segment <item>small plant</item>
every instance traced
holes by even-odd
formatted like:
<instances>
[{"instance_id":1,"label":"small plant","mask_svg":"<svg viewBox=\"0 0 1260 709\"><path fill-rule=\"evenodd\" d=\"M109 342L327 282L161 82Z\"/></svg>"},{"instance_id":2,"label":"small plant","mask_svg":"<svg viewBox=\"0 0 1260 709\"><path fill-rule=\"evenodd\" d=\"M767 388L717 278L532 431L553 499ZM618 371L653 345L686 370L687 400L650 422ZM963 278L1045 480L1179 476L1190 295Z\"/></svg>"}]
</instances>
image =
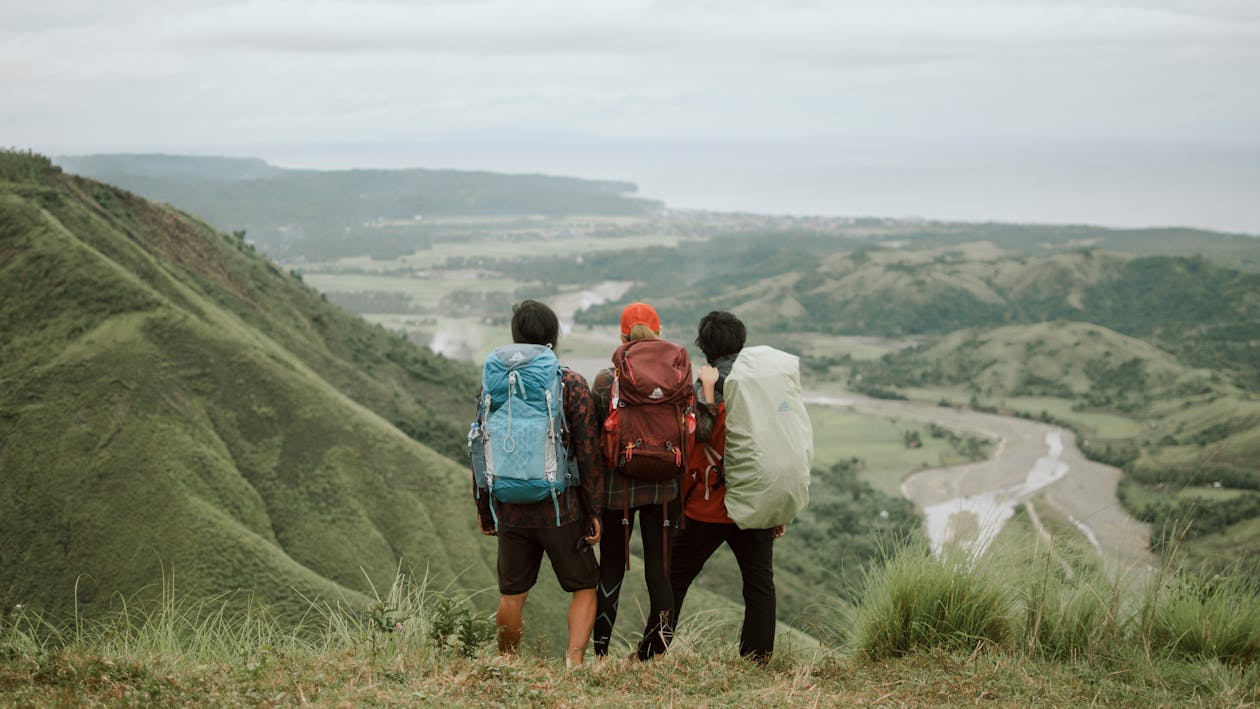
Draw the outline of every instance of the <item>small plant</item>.
<instances>
[{"instance_id":1,"label":"small plant","mask_svg":"<svg viewBox=\"0 0 1260 709\"><path fill-rule=\"evenodd\" d=\"M465 657L473 657L480 653L481 649L494 638L497 630L493 620L489 618L480 618L472 611L467 609L464 601L457 601L445 595L440 595L430 608L429 625L429 638L440 648L453 650Z\"/></svg>"},{"instance_id":2,"label":"small plant","mask_svg":"<svg viewBox=\"0 0 1260 709\"><path fill-rule=\"evenodd\" d=\"M400 610L395 606L381 601L376 603L369 609L368 614L374 630L383 633L392 633L402 629L404 618L400 616Z\"/></svg>"}]
</instances>

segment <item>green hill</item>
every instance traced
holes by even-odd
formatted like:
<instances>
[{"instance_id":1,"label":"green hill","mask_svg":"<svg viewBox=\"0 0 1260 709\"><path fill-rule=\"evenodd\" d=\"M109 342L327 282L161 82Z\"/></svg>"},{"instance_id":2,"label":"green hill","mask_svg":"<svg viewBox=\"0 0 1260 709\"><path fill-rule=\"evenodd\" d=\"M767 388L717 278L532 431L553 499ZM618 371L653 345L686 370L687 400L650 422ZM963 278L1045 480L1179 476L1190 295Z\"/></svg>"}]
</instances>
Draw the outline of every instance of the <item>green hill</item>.
<instances>
[{"instance_id":1,"label":"green hill","mask_svg":"<svg viewBox=\"0 0 1260 709\"><path fill-rule=\"evenodd\" d=\"M970 392L987 397L1056 396L1077 400L1084 406L1142 413L1155 401L1204 393L1221 385L1220 378L1207 370L1190 370L1167 353L1143 341L1088 323L1060 321L1027 325L1014 325L988 330L958 330L923 346L911 348L862 367L863 376L883 384L904 387L963 386Z\"/></svg>"},{"instance_id":2,"label":"green hill","mask_svg":"<svg viewBox=\"0 0 1260 709\"><path fill-rule=\"evenodd\" d=\"M183 591L203 596L242 588L264 602L286 603L296 589L310 597L361 599L370 579L389 581L401 563L475 589L493 585L493 549L479 543L468 511L466 470L447 456L460 452L462 397L476 386L469 367L432 355L338 310L235 238L115 188L61 173L40 157L7 154L0 163L0 466L0 557L6 596L57 613L95 610L160 579L163 566Z\"/></svg>"},{"instance_id":3,"label":"green hill","mask_svg":"<svg viewBox=\"0 0 1260 709\"><path fill-rule=\"evenodd\" d=\"M583 180L578 178L449 170L300 170L279 168L256 159L126 154L58 157L56 162L67 170L123 187L151 199L169 203L199 216L223 231L247 231L251 240L272 257L316 260L362 254L388 256L409 253L441 237L442 231L425 220L452 215L490 217L509 215L647 215L660 211L661 203L632 197L638 187L628 182Z\"/></svg>"},{"instance_id":4,"label":"green hill","mask_svg":"<svg viewBox=\"0 0 1260 709\"><path fill-rule=\"evenodd\" d=\"M1192 366L1226 372L1245 388L1260 389L1260 275L1220 267L1198 257L1149 256L1139 257L1096 251L1072 251L1035 258L1014 254L985 241L930 249L869 248L789 260L785 269L775 267L786 258L761 258L757 276L725 274L652 299L666 320L688 322L715 308L735 310L760 332L812 332L887 336L940 335L962 329L1068 320L1092 323L1149 342ZM589 322L607 319L620 305L612 303L584 317ZM650 296L633 288L622 300Z\"/></svg>"}]
</instances>

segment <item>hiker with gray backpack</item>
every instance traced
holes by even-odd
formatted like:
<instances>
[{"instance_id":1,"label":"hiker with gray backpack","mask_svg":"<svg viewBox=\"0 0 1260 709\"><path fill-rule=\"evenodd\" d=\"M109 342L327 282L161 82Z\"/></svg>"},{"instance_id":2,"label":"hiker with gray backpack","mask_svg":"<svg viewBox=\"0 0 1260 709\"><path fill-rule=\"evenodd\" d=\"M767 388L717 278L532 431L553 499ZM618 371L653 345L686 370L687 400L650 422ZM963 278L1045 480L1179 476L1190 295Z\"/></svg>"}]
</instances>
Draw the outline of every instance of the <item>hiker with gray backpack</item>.
<instances>
[{"instance_id":1,"label":"hiker with gray backpack","mask_svg":"<svg viewBox=\"0 0 1260 709\"><path fill-rule=\"evenodd\" d=\"M710 556L724 543L733 551L741 573L745 610L739 645L739 654L763 665L769 661L774 647L776 600L773 573L773 543L785 534L786 526L808 502L808 486L813 454L812 428L801 395L798 358L767 346L745 347L746 329L742 321L727 311L712 311L700 321L696 342L708 361L695 383L697 428L683 483L683 513L686 518L672 549L671 582L676 623L688 590Z\"/></svg>"},{"instance_id":2,"label":"hiker with gray backpack","mask_svg":"<svg viewBox=\"0 0 1260 709\"><path fill-rule=\"evenodd\" d=\"M475 419L470 428L469 441L479 525L484 535L497 537L500 602L497 617L499 653L515 654L523 631L522 612L527 595L537 580L543 553L547 555L558 582L572 597L568 613L567 665L582 664L594 621L599 568L592 546L600 541L604 470L599 457L599 434L592 414L590 393L584 377L558 363L555 352L560 327L556 314L543 303L527 299L514 306L511 327L513 344L494 349L486 359Z\"/></svg>"},{"instance_id":3,"label":"hiker with gray backpack","mask_svg":"<svg viewBox=\"0 0 1260 709\"><path fill-rule=\"evenodd\" d=\"M624 576L629 567L629 546L637 514L643 546L644 573L650 602L649 617L633 656L645 661L665 649L673 632L673 596L669 581L670 530L677 523L676 502L694 426L691 360L684 348L660 338L661 326L657 312L647 303L631 303L621 314L621 343L612 356L613 367L597 374L592 389L597 417L602 424L604 459L607 467L600 560L600 578L593 646L597 657L605 657L609 652Z\"/></svg>"}]
</instances>

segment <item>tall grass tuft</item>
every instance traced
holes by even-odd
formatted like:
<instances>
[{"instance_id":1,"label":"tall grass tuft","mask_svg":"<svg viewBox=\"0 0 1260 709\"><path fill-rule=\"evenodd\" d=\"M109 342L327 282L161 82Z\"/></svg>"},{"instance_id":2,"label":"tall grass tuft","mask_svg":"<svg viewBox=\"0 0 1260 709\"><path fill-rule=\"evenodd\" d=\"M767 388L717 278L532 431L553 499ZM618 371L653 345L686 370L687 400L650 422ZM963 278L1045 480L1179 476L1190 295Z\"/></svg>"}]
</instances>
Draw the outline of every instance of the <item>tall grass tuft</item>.
<instances>
[{"instance_id":1,"label":"tall grass tuft","mask_svg":"<svg viewBox=\"0 0 1260 709\"><path fill-rule=\"evenodd\" d=\"M1108 580L1097 566L1079 565L1074 568L1061 561L1052 547L1046 547L1039 573L1028 575L1030 582L1021 587L1024 614L1023 645L1030 654L1049 660L1074 660L1113 657L1127 645L1127 638L1133 624L1129 605L1124 602L1127 587L1120 578Z\"/></svg>"},{"instance_id":2,"label":"tall grass tuft","mask_svg":"<svg viewBox=\"0 0 1260 709\"><path fill-rule=\"evenodd\" d=\"M923 547L907 547L895 555L884 568L868 575L857 617L856 648L873 658L901 656L915 651L939 647L953 649L970 650L982 645L1003 645L1012 637L1012 598L1005 584L984 561L974 561L964 554L936 559Z\"/></svg>"},{"instance_id":3,"label":"tall grass tuft","mask_svg":"<svg viewBox=\"0 0 1260 709\"><path fill-rule=\"evenodd\" d=\"M1207 577L1184 572L1171 584L1149 591L1153 598L1149 616L1148 640L1152 649L1169 651L1186 657L1218 660L1226 664L1248 665L1260 661L1260 595L1254 581L1240 574Z\"/></svg>"}]
</instances>

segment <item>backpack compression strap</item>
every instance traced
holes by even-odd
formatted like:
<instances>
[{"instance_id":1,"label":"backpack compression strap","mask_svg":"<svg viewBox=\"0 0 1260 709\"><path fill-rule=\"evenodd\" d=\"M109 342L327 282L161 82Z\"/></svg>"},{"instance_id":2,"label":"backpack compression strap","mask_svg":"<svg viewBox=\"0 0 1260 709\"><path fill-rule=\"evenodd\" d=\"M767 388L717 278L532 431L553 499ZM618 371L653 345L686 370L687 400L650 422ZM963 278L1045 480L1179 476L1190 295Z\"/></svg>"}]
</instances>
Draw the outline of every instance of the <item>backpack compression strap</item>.
<instances>
[{"instance_id":1,"label":"backpack compression strap","mask_svg":"<svg viewBox=\"0 0 1260 709\"><path fill-rule=\"evenodd\" d=\"M496 533L499 529L499 525L496 511L495 510L495 500L493 492L494 480L494 474L492 468L493 457L491 458L486 470L486 475L488 499L489 506ZM483 417L483 421L488 422L490 413L491 397L489 393L484 394ZM488 428L483 427L482 434L485 440L483 444L492 450L491 442Z\"/></svg>"}]
</instances>

